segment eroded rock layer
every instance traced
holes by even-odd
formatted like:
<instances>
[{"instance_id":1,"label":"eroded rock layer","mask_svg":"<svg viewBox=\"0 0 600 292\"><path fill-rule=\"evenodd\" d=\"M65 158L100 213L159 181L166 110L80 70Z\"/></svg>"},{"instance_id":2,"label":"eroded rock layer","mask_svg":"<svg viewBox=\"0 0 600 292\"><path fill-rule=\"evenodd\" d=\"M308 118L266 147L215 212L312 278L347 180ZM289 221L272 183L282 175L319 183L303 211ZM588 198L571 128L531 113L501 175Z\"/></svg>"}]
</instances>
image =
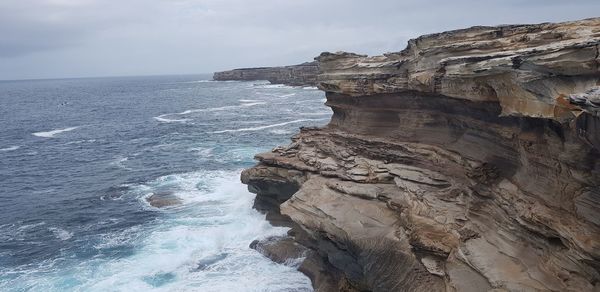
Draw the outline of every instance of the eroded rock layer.
<instances>
[{"instance_id":1,"label":"eroded rock layer","mask_svg":"<svg viewBox=\"0 0 600 292\"><path fill-rule=\"evenodd\" d=\"M266 80L273 84L281 84L293 86L315 86L317 82L318 66L318 62L307 62L302 64L287 66L273 67L244 68L218 72L214 72L213 79L217 81L243 81Z\"/></svg>"},{"instance_id":2,"label":"eroded rock layer","mask_svg":"<svg viewBox=\"0 0 600 292\"><path fill-rule=\"evenodd\" d=\"M600 117L598 109L600 18L567 23L473 28L425 36L411 41L404 51L383 56L368 57L347 53L324 53L317 59L320 63L319 87L326 91L327 103L334 113L329 125L323 128L305 128L293 138L291 144L256 156L260 164L243 172L242 179L260 200L276 201L276 213L303 229L297 241L323 260L317 270L334 275L314 287L319 291L563 291L600 291Z\"/></svg>"}]
</instances>

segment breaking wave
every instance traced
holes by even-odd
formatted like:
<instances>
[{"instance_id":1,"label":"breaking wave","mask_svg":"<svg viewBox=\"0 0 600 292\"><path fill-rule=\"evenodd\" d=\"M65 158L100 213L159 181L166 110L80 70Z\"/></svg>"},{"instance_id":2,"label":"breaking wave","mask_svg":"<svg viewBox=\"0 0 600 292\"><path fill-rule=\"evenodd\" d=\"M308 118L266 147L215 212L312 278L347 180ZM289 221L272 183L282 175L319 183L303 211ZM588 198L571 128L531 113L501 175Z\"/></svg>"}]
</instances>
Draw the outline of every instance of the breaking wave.
<instances>
[{"instance_id":1,"label":"breaking wave","mask_svg":"<svg viewBox=\"0 0 600 292\"><path fill-rule=\"evenodd\" d=\"M56 135L62 133L72 131L80 127L70 127L68 128L60 129L50 130L52 131L36 132L31 135L33 135L39 137L48 138L52 138Z\"/></svg>"},{"instance_id":2,"label":"breaking wave","mask_svg":"<svg viewBox=\"0 0 600 292\"><path fill-rule=\"evenodd\" d=\"M186 122L191 120L189 119L169 119L164 117L170 115L168 114L164 115L161 115L153 118L156 120L160 122L168 123L179 122Z\"/></svg>"},{"instance_id":3,"label":"breaking wave","mask_svg":"<svg viewBox=\"0 0 600 292\"><path fill-rule=\"evenodd\" d=\"M135 247L135 252L121 258L114 259L92 258L78 264L59 268L58 262L50 264L51 272L44 267L16 278L10 289L41 291L245 291L312 291L310 280L296 270L295 262L284 265L276 264L248 246L255 239L286 235L288 228L271 226L258 211L251 209L254 197L239 180L240 171L199 171L195 172L167 175L133 187L127 195L138 197L143 205L147 194L169 191L182 200L179 208L163 210L165 216L151 224L129 228L121 231L100 235L100 241L92 245L92 249L108 252L127 247ZM60 228L48 228L56 238L65 241L73 238L73 233Z\"/></svg>"},{"instance_id":4,"label":"breaking wave","mask_svg":"<svg viewBox=\"0 0 600 292\"><path fill-rule=\"evenodd\" d=\"M320 121L329 120L328 118L326 119L301 119L285 122L274 124L255 127L254 127L235 129L222 130L210 132L211 133L224 133L235 132L256 131L271 128L283 126L290 124L298 123L302 122L311 121Z\"/></svg>"},{"instance_id":5,"label":"breaking wave","mask_svg":"<svg viewBox=\"0 0 600 292\"><path fill-rule=\"evenodd\" d=\"M4 148L0 148L0 152L5 152L12 151L16 150L20 148L20 146L9 146L11 147Z\"/></svg>"},{"instance_id":6,"label":"breaking wave","mask_svg":"<svg viewBox=\"0 0 600 292\"><path fill-rule=\"evenodd\" d=\"M73 233L65 230L61 228L52 227L47 229L52 232L56 237L57 238L64 241L65 240L67 240L73 237Z\"/></svg>"},{"instance_id":7,"label":"breaking wave","mask_svg":"<svg viewBox=\"0 0 600 292\"><path fill-rule=\"evenodd\" d=\"M153 118L159 121L168 123L175 122L184 122L192 120L187 118L181 119L171 119L166 117L173 116L177 116L188 115L193 113L206 112L214 112L230 110L266 104L266 102L255 101L257 102L244 102L239 105L235 105L216 107L200 109L193 109L187 110L180 112L174 113L170 113L162 114Z\"/></svg>"}]
</instances>

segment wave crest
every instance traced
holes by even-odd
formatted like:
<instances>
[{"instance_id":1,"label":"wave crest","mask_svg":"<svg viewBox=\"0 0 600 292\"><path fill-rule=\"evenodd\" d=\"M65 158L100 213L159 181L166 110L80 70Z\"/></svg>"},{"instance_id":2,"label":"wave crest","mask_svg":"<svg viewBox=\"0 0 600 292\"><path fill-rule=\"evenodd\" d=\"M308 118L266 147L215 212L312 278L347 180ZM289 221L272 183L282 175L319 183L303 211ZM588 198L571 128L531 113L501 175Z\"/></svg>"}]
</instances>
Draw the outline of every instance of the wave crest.
<instances>
[{"instance_id":1,"label":"wave crest","mask_svg":"<svg viewBox=\"0 0 600 292\"><path fill-rule=\"evenodd\" d=\"M4 152L13 151L18 149L22 146L9 146L11 147L1 148L0 147L0 152Z\"/></svg>"},{"instance_id":2,"label":"wave crest","mask_svg":"<svg viewBox=\"0 0 600 292\"><path fill-rule=\"evenodd\" d=\"M211 133L216 133L214 134L223 133L234 132L255 131L260 130L277 127L286 125L308 121L320 121L329 120L329 118L322 118L320 119L301 119L285 122L270 125L266 125L262 126L245 128L235 129L222 130L210 132Z\"/></svg>"},{"instance_id":3,"label":"wave crest","mask_svg":"<svg viewBox=\"0 0 600 292\"><path fill-rule=\"evenodd\" d=\"M49 131L45 131L32 133L32 135L39 137L48 138L54 138L55 135L66 132L72 131L80 127L77 127L79 126L75 127L70 127L62 129L57 129Z\"/></svg>"}]
</instances>

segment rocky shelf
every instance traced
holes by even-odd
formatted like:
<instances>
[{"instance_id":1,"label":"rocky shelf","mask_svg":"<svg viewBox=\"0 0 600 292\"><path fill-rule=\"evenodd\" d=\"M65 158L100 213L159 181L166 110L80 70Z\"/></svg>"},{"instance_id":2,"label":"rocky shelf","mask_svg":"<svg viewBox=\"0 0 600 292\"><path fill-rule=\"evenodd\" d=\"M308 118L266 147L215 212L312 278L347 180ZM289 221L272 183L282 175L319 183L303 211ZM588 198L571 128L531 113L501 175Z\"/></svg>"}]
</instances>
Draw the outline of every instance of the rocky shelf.
<instances>
[{"instance_id":1,"label":"rocky shelf","mask_svg":"<svg viewBox=\"0 0 600 292\"><path fill-rule=\"evenodd\" d=\"M296 265L313 280L315 291L600 291L600 28L600 18L572 22L470 28L423 36L409 41L408 47L400 52L371 57L343 52L322 54L316 58L321 71L317 84L326 93L327 104L334 112L329 124L322 128L305 128L292 138L292 144L256 156L259 164L242 172L242 179L257 196L255 204L274 224L292 227L288 238L273 238L253 243L254 247L278 262Z\"/></svg>"},{"instance_id":2,"label":"rocky shelf","mask_svg":"<svg viewBox=\"0 0 600 292\"><path fill-rule=\"evenodd\" d=\"M215 72L213 76L213 80L220 81L245 81L266 80L273 84L281 84L293 86L316 86L317 82L318 66L318 62L308 62L289 66L275 67L243 68L219 72Z\"/></svg>"}]
</instances>

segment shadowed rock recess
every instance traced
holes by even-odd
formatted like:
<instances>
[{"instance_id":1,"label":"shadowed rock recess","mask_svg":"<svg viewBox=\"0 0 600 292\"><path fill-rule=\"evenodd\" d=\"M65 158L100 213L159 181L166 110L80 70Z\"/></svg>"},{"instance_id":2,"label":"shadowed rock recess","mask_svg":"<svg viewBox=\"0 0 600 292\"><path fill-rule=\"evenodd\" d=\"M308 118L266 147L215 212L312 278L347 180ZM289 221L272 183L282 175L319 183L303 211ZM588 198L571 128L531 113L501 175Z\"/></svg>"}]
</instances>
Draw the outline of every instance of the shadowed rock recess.
<instances>
[{"instance_id":1,"label":"shadowed rock recess","mask_svg":"<svg viewBox=\"0 0 600 292\"><path fill-rule=\"evenodd\" d=\"M572 22L470 28L423 36L409 41L407 48L400 52L370 57L345 52L323 53L315 59L319 62L318 88L326 92L327 104L334 112L330 123L322 128L305 128L292 138L292 144L256 156L259 164L242 172L242 179L257 196L257 205L281 225L292 226L290 236L307 250L301 252L270 248L270 255L301 254L298 268L310 276L316 291L600 291L600 18ZM266 243L259 246L273 246L273 238Z\"/></svg>"}]
</instances>

